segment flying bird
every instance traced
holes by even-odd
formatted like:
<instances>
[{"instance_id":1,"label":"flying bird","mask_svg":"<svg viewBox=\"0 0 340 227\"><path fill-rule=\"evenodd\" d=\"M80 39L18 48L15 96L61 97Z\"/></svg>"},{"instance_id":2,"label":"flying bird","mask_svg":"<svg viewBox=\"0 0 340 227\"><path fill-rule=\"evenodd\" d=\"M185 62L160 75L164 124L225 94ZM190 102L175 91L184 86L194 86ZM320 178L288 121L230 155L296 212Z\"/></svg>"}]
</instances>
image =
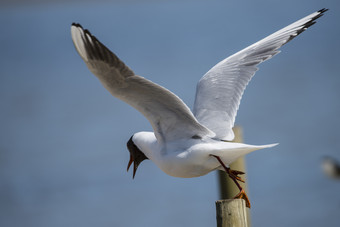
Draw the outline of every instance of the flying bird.
<instances>
[{"instance_id":1,"label":"flying bird","mask_svg":"<svg viewBox=\"0 0 340 227\"><path fill-rule=\"evenodd\" d=\"M330 178L340 180L340 162L339 162L334 158L327 156L323 158L321 165L322 169L325 174L326 175Z\"/></svg>"},{"instance_id":2,"label":"flying bird","mask_svg":"<svg viewBox=\"0 0 340 227\"><path fill-rule=\"evenodd\" d=\"M133 178L139 165L145 158L152 161L167 174L176 177L189 178L201 176L215 170L224 170L238 187L240 191L235 197L246 200L246 205L250 208L250 202L244 190L237 181L244 182L240 176L243 172L230 169L229 165L240 157L256 150L273 147L278 144L262 145L258 146L231 142L235 136L232 130L242 95L248 83L258 69L257 66L280 52L279 48L314 24L316 19L322 16L328 9L324 8L301 19L238 52L223 60L210 69L198 82L193 112L189 108L179 97L165 88L143 77L137 75L112 52L87 30L77 23L73 23L71 27L71 35L75 48L90 70L113 96L129 104L145 116L152 126L154 132L138 132L132 135L127 143L127 147L130 153L130 159L127 169L133 164Z\"/></svg>"}]
</instances>

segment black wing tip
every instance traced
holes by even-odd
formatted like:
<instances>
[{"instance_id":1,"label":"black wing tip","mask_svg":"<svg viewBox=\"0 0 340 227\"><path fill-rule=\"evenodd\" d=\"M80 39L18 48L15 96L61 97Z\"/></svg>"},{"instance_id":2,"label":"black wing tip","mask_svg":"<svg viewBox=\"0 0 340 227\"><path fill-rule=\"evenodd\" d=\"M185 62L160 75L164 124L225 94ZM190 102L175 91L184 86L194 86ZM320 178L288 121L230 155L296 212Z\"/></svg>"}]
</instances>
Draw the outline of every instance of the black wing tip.
<instances>
[{"instance_id":1,"label":"black wing tip","mask_svg":"<svg viewBox=\"0 0 340 227\"><path fill-rule=\"evenodd\" d=\"M78 27L83 29L83 27L78 23L73 22L71 25L72 26Z\"/></svg>"},{"instance_id":2,"label":"black wing tip","mask_svg":"<svg viewBox=\"0 0 340 227\"><path fill-rule=\"evenodd\" d=\"M315 24L317 19L324 15L323 13L324 13L330 9L324 8L323 8L319 10L317 15L312 18L307 22L306 22L301 30L296 33L299 34L314 24Z\"/></svg>"},{"instance_id":3,"label":"black wing tip","mask_svg":"<svg viewBox=\"0 0 340 227\"><path fill-rule=\"evenodd\" d=\"M91 33L88 29L84 29L81 24L73 22L71 25L72 26L79 28L86 34L90 35L91 38L97 41L99 40L93 35Z\"/></svg>"},{"instance_id":4,"label":"black wing tip","mask_svg":"<svg viewBox=\"0 0 340 227\"><path fill-rule=\"evenodd\" d=\"M107 47L103 44L93 35L91 33L88 29L85 29L78 23L73 22L71 27L73 27L81 29L81 33L82 41L84 44L86 48L86 52L88 60L89 59L95 59L109 62L112 54L113 55L117 58Z\"/></svg>"},{"instance_id":5,"label":"black wing tip","mask_svg":"<svg viewBox=\"0 0 340 227\"><path fill-rule=\"evenodd\" d=\"M95 39L96 40L97 40L95 36L94 37L88 29L85 29L82 27L83 26L78 23L73 22L71 26L73 26L79 28L86 34L90 35L90 37Z\"/></svg>"},{"instance_id":6,"label":"black wing tip","mask_svg":"<svg viewBox=\"0 0 340 227\"><path fill-rule=\"evenodd\" d=\"M296 31L296 34L290 36L290 37L287 41L286 43L293 39L306 30L310 27L315 24L317 19L324 15L323 13L329 10L330 9L324 8L317 11L318 14L311 18L310 19L310 20L305 23L302 28Z\"/></svg>"},{"instance_id":7,"label":"black wing tip","mask_svg":"<svg viewBox=\"0 0 340 227\"><path fill-rule=\"evenodd\" d=\"M324 15L325 12L329 10L330 9L324 8L322 9L321 9L318 11L317 12L318 14L312 18L312 22L313 21Z\"/></svg>"},{"instance_id":8,"label":"black wing tip","mask_svg":"<svg viewBox=\"0 0 340 227\"><path fill-rule=\"evenodd\" d=\"M88 29L83 29L84 33L89 34L92 38L93 36Z\"/></svg>"},{"instance_id":9,"label":"black wing tip","mask_svg":"<svg viewBox=\"0 0 340 227\"><path fill-rule=\"evenodd\" d=\"M320 15L318 15L312 19L314 19L314 20L318 18L324 14L322 13L324 13L330 9L327 8L323 8L317 11L319 14ZM83 29L82 25L78 23L74 22L73 21L71 25L77 27L81 28ZM88 31L87 28L85 31L89 32Z\"/></svg>"},{"instance_id":10,"label":"black wing tip","mask_svg":"<svg viewBox=\"0 0 340 227\"><path fill-rule=\"evenodd\" d=\"M314 19L312 20L306 23L305 22L303 29L299 32L301 32L305 30L316 23L315 19L317 18Z\"/></svg>"},{"instance_id":11,"label":"black wing tip","mask_svg":"<svg viewBox=\"0 0 340 227\"><path fill-rule=\"evenodd\" d=\"M329 10L330 9L324 8L323 8L318 11L316 12L319 12L321 14Z\"/></svg>"},{"instance_id":12,"label":"black wing tip","mask_svg":"<svg viewBox=\"0 0 340 227\"><path fill-rule=\"evenodd\" d=\"M325 12L329 10L330 9L324 8L316 12L320 13L311 19L313 20L311 21L313 21L319 18L324 15Z\"/></svg>"}]
</instances>

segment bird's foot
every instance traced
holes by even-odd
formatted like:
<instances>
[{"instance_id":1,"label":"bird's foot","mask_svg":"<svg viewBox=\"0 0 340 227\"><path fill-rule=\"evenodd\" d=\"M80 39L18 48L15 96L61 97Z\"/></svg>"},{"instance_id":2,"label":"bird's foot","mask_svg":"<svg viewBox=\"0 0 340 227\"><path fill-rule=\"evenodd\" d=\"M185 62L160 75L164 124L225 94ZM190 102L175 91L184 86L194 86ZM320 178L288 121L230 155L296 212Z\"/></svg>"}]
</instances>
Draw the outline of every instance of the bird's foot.
<instances>
[{"instance_id":1,"label":"bird's foot","mask_svg":"<svg viewBox=\"0 0 340 227\"><path fill-rule=\"evenodd\" d=\"M244 199L246 204L246 207L250 208L251 207L249 199L244 190L243 188L234 198L235 199Z\"/></svg>"},{"instance_id":2,"label":"bird's foot","mask_svg":"<svg viewBox=\"0 0 340 227\"><path fill-rule=\"evenodd\" d=\"M213 155L211 153L211 156L215 157L219 162L229 176L234 182L239 189L241 191L233 198L236 199L244 199L247 207L249 208L251 207L249 199L244 190L237 181L239 181L245 183L245 181L240 177L237 175L241 175L245 174L244 172L236 170L233 170L226 166L222 161L219 156Z\"/></svg>"},{"instance_id":3,"label":"bird's foot","mask_svg":"<svg viewBox=\"0 0 340 227\"><path fill-rule=\"evenodd\" d=\"M236 170L233 170L228 167L224 164L219 156L214 155L210 154L210 156L212 156L216 158L224 169L225 169L226 173L228 173L229 177L232 178L235 183L236 183L236 179L237 180L244 183L246 182L240 177L237 175L241 175L245 174L244 172Z\"/></svg>"},{"instance_id":4,"label":"bird's foot","mask_svg":"<svg viewBox=\"0 0 340 227\"><path fill-rule=\"evenodd\" d=\"M230 178L237 180L244 183L246 182L240 177L237 175L241 175L245 174L244 172L236 170L233 170L229 168L227 168L226 172L227 172Z\"/></svg>"},{"instance_id":5,"label":"bird's foot","mask_svg":"<svg viewBox=\"0 0 340 227\"><path fill-rule=\"evenodd\" d=\"M245 174L244 172L236 170L233 170L229 168L227 172L230 178L232 178L235 183L237 183L236 179L237 180L242 182L245 183L245 181L237 175L241 175ZM238 188L239 186L240 192L233 198L236 199L244 199L246 204L246 207L250 208L251 207L249 199L244 190L241 186L237 184Z\"/></svg>"}]
</instances>

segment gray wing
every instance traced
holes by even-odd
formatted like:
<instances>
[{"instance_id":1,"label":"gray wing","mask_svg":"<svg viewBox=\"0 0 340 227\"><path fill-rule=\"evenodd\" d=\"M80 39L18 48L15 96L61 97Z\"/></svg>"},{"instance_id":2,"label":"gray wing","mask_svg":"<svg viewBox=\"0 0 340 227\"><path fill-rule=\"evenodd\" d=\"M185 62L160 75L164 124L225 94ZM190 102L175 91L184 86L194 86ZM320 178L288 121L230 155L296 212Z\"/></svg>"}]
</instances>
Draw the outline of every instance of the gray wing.
<instances>
[{"instance_id":1,"label":"gray wing","mask_svg":"<svg viewBox=\"0 0 340 227\"><path fill-rule=\"evenodd\" d=\"M217 138L225 140L232 140L234 136L232 129L240 102L243 93L248 83L258 69L257 66L261 63L269 59L280 52L278 49L315 23L315 20L321 16L328 9L322 9L307 16L276 32L248 47L227 58L220 62L211 69L202 77L197 86L194 108L194 114L200 123L204 125L214 132Z\"/></svg>"},{"instance_id":2,"label":"gray wing","mask_svg":"<svg viewBox=\"0 0 340 227\"><path fill-rule=\"evenodd\" d=\"M152 126L159 142L167 142L179 139L188 138L196 135L198 136L215 135L210 130L200 124L196 119L190 110L182 100L174 94L168 90L142 77L135 75L133 71L129 68L114 54L94 37L88 30L84 30L81 25L73 23L71 27L71 36L76 49L92 73L95 74L107 90L114 96L129 104L138 110L148 119Z\"/></svg>"}]
</instances>

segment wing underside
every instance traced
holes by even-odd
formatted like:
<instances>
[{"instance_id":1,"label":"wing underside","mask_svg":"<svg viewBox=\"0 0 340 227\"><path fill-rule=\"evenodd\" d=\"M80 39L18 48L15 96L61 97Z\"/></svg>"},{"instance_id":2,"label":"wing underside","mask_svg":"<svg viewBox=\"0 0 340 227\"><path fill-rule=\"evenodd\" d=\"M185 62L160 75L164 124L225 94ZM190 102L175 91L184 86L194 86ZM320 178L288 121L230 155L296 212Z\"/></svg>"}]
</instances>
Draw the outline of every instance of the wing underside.
<instances>
[{"instance_id":1,"label":"wing underside","mask_svg":"<svg viewBox=\"0 0 340 227\"><path fill-rule=\"evenodd\" d=\"M247 85L257 70L257 66L261 63L269 59L280 52L278 49L304 31L309 27L314 24L316 19L322 16L328 9L322 9L303 18L274 33L250 46L225 59L217 64L202 77L197 86L194 108L194 114L200 123L215 132L217 138L224 140L233 140L234 136L232 129L234 125L235 119L242 95Z\"/></svg>"},{"instance_id":2,"label":"wing underside","mask_svg":"<svg viewBox=\"0 0 340 227\"><path fill-rule=\"evenodd\" d=\"M129 104L140 112L148 119L152 126L159 142L167 142L175 140L189 138L196 135L201 136L209 135L214 137L214 133L198 122L190 110L182 100L170 91L140 76L135 75L133 71L128 67L113 53L107 48L95 37L87 30L85 30L78 24L73 23L71 29L71 34L76 49L92 73L95 74L107 90L114 96Z\"/></svg>"}]
</instances>

